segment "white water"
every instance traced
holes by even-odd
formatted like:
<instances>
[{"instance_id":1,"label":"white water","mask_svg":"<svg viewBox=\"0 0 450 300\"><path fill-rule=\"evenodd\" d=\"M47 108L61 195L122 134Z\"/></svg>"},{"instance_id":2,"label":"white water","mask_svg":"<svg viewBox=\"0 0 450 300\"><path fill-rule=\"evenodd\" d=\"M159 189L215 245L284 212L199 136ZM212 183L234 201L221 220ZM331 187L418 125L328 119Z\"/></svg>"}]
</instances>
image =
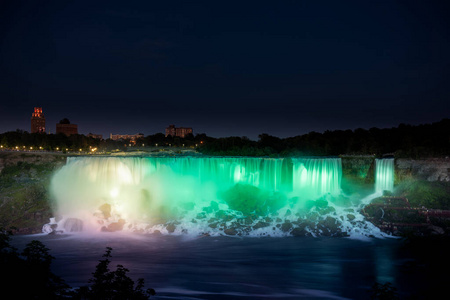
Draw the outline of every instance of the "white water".
<instances>
[{"instance_id":1,"label":"white water","mask_svg":"<svg viewBox=\"0 0 450 300\"><path fill-rule=\"evenodd\" d=\"M234 234L254 236L284 236L292 234L296 230L309 235L334 234L346 233L350 235L380 235L379 230L371 224L357 211L358 203L338 204L343 196L340 187L342 173L341 160L337 158L316 159L306 158L285 159L234 157L75 157L68 159L67 164L54 175L51 184L51 192L57 208L55 212L56 221L43 227L45 233L53 230L94 232L123 230L148 233L177 234L211 235Z\"/></svg>"}]
</instances>

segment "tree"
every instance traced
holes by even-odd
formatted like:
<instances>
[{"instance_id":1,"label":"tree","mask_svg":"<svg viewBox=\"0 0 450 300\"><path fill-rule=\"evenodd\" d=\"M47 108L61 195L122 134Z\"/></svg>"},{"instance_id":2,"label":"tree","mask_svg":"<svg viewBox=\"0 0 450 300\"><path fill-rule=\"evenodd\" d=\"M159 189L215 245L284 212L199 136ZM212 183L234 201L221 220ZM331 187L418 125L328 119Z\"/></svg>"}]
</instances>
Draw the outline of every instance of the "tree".
<instances>
[{"instance_id":1,"label":"tree","mask_svg":"<svg viewBox=\"0 0 450 300\"><path fill-rule=\"evenodd\" d=\"M148 299L150 296L155 295L154 289L143 290L144 286L144 281L142 278L138 279L136 287L134 281L126 274L130 271L121 265L118 265L116 271L110 271L109 267L112 249L111 247L107 247L104 256L103 254L104 259L100 260L93 275L93 278L89 281L92 285L89 287L84 287L77 290L75 298L80 299L108 299L115 300L126 299L141 300Z\"/></svg>"},{"instance_id":2,"label":"tree","mask_svg":"<svg viewBox=\"0 0 450 300\"><path fill-rule=\"evenodd\" d=\"M12 293L16 299L62 299L69 295L68 286L61 278L52 273L50 268L51 262L54 258L49 254L49 249L44 246L41 242L35 240L26 245L22 253L20 255L17 250L9 245L11 232L1 230L0 235L0 264L3 273L8 275L2 281L2 285L5 287L3 291L6 295Z\"/></svg>"},{"instance_id":3,"label":"tree","mask_svg":"<svg viewBox=\"0 0 450 300\"><path fill-rule=\"evenodd\" d=\"M20 255L16 248L10 245L11 230L7 231L0 228L0 266L3 273L7 275L2 280L3 293L6 295L13 294L16 299L100 299L117 300L121 299L140 300L148 299L150 296L155 295L155 291L151 289L144 290L144 280L140 278L135 285L134 281L126 274L130 271L121 265L118 265L116 271L110 271L109 268L112 248L108 247L105 253L97 266L92 278L89 282L93 285L80 288L74 291L70 291L70 287L62 279L51 272L51 263L54 257L49 254L49 249L40 241L34 240L27 244L22 253Z\"/></svg>"}]
</instances>

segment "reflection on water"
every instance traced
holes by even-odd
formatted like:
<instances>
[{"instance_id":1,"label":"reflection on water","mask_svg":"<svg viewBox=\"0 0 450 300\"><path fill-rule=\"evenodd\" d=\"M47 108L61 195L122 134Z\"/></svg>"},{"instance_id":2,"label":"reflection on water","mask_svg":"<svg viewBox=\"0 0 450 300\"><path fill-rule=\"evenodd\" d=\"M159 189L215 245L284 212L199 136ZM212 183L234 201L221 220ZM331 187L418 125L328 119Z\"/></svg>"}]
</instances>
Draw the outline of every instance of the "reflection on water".
<instances>
[{"instance_id":1,"label":"reflection on water","mask_svg":"<svg viewBox=\"0 0 450 300\"><path fill-rule=\"evenodd\" d=\"M404 295L414 292L418 287L410 283L419 280L423 283L428 279L418 277L417 273L405 272L401 268L409 258L397 255L401 241L389 239L382 240L376 239L363 241L344 238L270 238L208 237L192 238L176 236L122 235L105 233L93 236L64 236L52 235L18 236L13 238L13 244L20 249L27 243L33 239L41 240L50 250L55 259L52 266L54 272L63 278L73 287L86 285L107 246L113 247L111 268L120 263L130 270L130 276L136 279L141 277L145 279L146 287L153 287L157 292L157 299L336 299L370 299L369 290L375 282L390 282Z\"/></svg>"}]
</instances>

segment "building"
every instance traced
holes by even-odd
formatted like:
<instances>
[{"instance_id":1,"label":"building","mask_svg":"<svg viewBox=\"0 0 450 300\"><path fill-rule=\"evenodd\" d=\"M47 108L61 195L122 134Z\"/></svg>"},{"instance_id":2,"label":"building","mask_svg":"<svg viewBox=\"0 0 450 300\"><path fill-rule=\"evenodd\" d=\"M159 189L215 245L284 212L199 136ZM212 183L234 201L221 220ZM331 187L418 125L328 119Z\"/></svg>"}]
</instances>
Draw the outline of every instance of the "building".
<instances>
[{"instance_id":1,"label":"building","mask_svg":"<svg viewBox=\"0 0 450 300\"><path fill-rule=\"evenodd\" d=\"M70 124L70 121L66 118L62 120L57 124L56 125L56 134L62 133L68 136L72 135L73 134L78 134L78 128L76 124Z\"/></svg>"},{"instance_id":2,"label":"building","mask_svg":"<svg viewBox=\"0 0 450 300\"><path fill-rule=\"evenodd\" d=\"M140 133L134 134L135 135L127 134L123 135L117 134L112 134L111 132L110 137L110 139L113 140L129 140L131 143L135 144L138 139L140 138L144 138L144 134Z\"/></svg>"},{"instance_id":3,"label":"building","mask_svg":"<svg viewBox=\"0 0 450 300\"><path fill-rule=\"evenodd\" d=\"M89 137L91 137L95 139L101 139L99 140L103 139L102 135L100 134L96 134L90 133L86 136Z\"/></svg>"},{"instance_id":4,"label":"building","mask_svg":"<svg viewBox=\"0 0 450 300\"><path fill-rule=\"evenodd\" d=\"M45 133L45 118L41 107L35 107L31 119L31 133Z\"/></svg>"},{"instance_id":5,"label":"building","mask_svg":"<svg viewBox=\"0 0 450 300\"><path fill-rule=\"evenodd\" d=\"M165 137L169 136L169 135L171 136L175 136L176 134L176 130L175 125L168 125L170 126L166 128L165 131Z\"/></svg>"},{"instance_id":6,"label":"building","mask_svg":"<svg viewBox=\"0 0 450 300\"><path fill-rule=\"evenodd\" d=\"M165 135L166 137L170 135L171 136L175 137L175 136L179 137L184 138L189 134L193 134L193 130L192 128L182 127L175 127L175 125L169 125L169 127L167 127L165 131Z\"/></svg>"}]
</instances>

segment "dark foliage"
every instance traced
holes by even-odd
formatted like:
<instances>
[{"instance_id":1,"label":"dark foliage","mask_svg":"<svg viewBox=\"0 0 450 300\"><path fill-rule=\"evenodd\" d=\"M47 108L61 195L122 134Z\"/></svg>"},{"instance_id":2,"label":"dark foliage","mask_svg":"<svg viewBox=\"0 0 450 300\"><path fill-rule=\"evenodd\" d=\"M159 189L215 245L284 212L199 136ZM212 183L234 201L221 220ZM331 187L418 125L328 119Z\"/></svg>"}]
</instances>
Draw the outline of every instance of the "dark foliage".
<instances>
[{"instance_id":1,"label":"dark foliage","mask_svg":"<svg viewBox=\"0 0 450 300\"><path fill-rule=\"evenodd\" d=\"M441 157L450 154L450 119L444 119L439 122L415 126L402 124L395 128L381 129L377 128L365 129L325 131L324 133L312 132L302 135L282 139L265 134L261 134L257 142L251 141L244 137L233 137L213 139L202 145L198 148L202 153L212 155L276 156L335 156L345 154L353 155L368 154L380 155L387 154L393 154L397 157L421 158L426 157Z\"/></svg>"},{"instance_id":2,"label":"dark foliage","mask_svg":"<svg viewBox=\"0 0 450 300\"><path fill-rule=\"evenodd\" d=\"M90 283L93 284L89 287L82 287L75 292L74 299L102 299L119 300L123 299L138 300L148 299L150 296L155 295L155 291L152 289L148 289L144 291L144 281L141 277L137 280L136 287L134 281L126 274L130 271L121 265L118 265L116 271L110 271L109 267L112 249L113 248L107 247L104 256L103 254L104 259L99 261Z\"/></svg>"},{"instance_id":3,"label":"dark foliage","mask_svg":"<svg viewBox=\"0 0 450 300\"><path fill-rule=\"evenodd\" d=\"M8 275L2 281L4 295L11 294L17 299L61 299L66 298L69 294L69 287L62 279L51 272L50 268L51 262L54 258L49 254L49 250L40 241L32 241L26 246L22 253L19 254L16 248L9 245L11 232L6 232L2 230L0 234L0 265L3 273Z\"/></svg>"},{"instance_id":4,"label":"dark foliage","mask_svg":"<svg viewBox=\"0 0 450 300\"><path fill-rule=\"evenodd\" d=\"M6 231L0 228L0 267L5 275L2 281L2 291L4 295L13 295L15 299L100 299L117 300L121 299L140 300L148 299L156 292L152 289L148 289L144 291L144 279L138 279L136 284L127 274L129 270L118 264L116 271L110 271L109 268L112 248L108 248L97 266L92 278L90 281L91 285L72 291L68 285L62 279L51 272L51 263L54 257L49 254L49 249L39 241L35 240L26 245L22 253L10 245L11 231Z\"/></svg>"},{"instance_id":5,"label":"dark foliage","mask_svg":"<svg viewBox=\"0 0 450 300\"><path fill-rule=\"evenodd\" d=\"M272 156L276 157L297 156L326 156L372 154L376 155L393 154L397 157L421 158L428 157L441 157L450 154L450 119L445 119L431 124L413 125L401 124L397 127L381 129L379 128L325 131L324 133L313 132L289 138L280 138L264 133L260 134L258 141L253 141L245 137L235 137L217 138L209 137L204 134L189 135L184 138L168 136L159 133L141 138L134 142L129 141L101 140L79 134L75 135L31 133L19 130L0 134L0 143L3 147L15 149L16 147L28 149L30 148L48 150L87 150L91 146L103 151L124 150L131 144L136 146L189 147L196 147L201 153L209 155L244 156Z\"/></svg>"},{"instance_id":6,"label":"dark foliage","mask_svg":"<svg viewBox=\"0 0 450 300\"><path fill-rule=\"evenodd\" d=\"M374 284L371 291L371 299L378 300L390 300L399 299L399 297L397 291L395 287L393 287L391 283L388 282L383 284L377 283Z\"/></svg>"},{"instance_id":7,"label":"dark foliage","mask_svg":"<svg viewBox=\"0 0 450 300\"><path fill-rule=\"evenodd\" d=\"M76 150L81 149L88 150L89 146L94 147L107 146L106 142L101 140L79 134L67 136L64 134L29 133L25 131L17 130L18 131L6 132L0 135L0 144L5 148L16 149L16 146L20 150L33 148L35 150L43 150L52 151L59 150L64 152L67 149ZM113 143L107 144L112 148L118 146Z\"/></svg>"}]
</instances>

